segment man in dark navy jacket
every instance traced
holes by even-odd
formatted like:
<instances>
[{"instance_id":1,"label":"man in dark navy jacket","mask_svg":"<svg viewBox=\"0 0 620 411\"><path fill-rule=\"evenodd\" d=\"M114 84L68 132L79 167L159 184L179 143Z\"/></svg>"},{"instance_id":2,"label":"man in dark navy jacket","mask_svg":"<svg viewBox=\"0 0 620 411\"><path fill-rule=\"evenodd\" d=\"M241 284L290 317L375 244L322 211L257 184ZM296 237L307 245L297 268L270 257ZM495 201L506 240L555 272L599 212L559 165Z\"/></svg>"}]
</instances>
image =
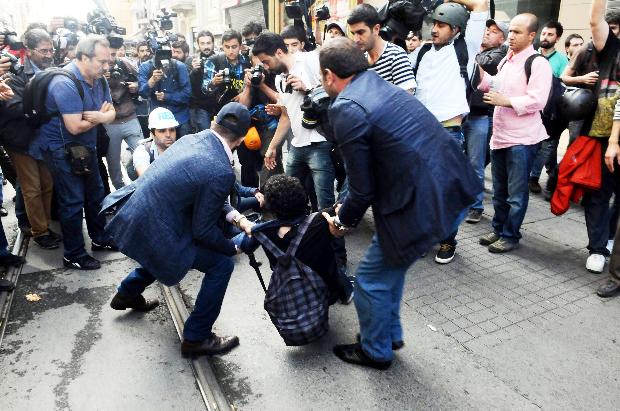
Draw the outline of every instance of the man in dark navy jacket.
<instances>
[{"instance_id":1,"label":"man in dark navy jacket","mask_svg":"<svg viewBox=\"0 0 620 411\"><path fill-rule=\"evenodd\" d=\"M340 38L331 41L319 52L323 86L333 101L328 113L335 138L341 150L349 180L349 191L333 218L326 214L333 235L341 236L359 223L368 208L372 206L377 231L357 271L354 299L360 323L359 343L335 346L334 353L344 361L386 370L394 357L393 350L403 347L403 337L399 314L406 270L414 261L449 234L456 216L470 205L480 190L480 182L459 146L429 111L411 94L381 79L375 72L366 71L368 64L363 54L350 39Z\"/></svg>"}]
</instances>

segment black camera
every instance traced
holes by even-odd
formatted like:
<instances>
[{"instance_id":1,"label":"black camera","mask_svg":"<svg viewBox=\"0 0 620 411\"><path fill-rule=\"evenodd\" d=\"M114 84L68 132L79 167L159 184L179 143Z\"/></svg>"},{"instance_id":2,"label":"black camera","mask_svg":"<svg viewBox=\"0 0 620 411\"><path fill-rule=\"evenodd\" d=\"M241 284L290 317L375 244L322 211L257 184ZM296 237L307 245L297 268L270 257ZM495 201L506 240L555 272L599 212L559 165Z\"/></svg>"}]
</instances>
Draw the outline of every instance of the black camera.
<instances>
[{"instance_id":1,"label":"black camera","mask_svg":"<svg viewBox=\"0 0 620 411\"><path fill-rule=\"evenodd\" d=\"M303 112L302 122L302 126L307 129L314 129L320 124L321 118L326 112L329 107L330 99L328 95L322 86L318 86L311 90L309 92L304 98L301 108Z\"/></svg>"},{"instance_id":2,"label":"black camera","mask_svg":"<svg viewBox=\"0 0 620 411\"><path fill-rule=\"evenodd\" d=\"M23 72L24 66L19 63L19 59L17 57L6 51L0 51L0 58L7 57L9 58L10 65L9 72L15 75L19 75Z\"/></svg>"},{"instance_id":3,"label":"black camera","mask_svg":"<svg viewBox=\"0 0 620 411\"><path fill-rule=\"evenodd\" d=\"M258 64L252 68L251 73L251 83L252 87L259 87L261 83L264 73L264 68L262 64Z\"/></svg>"},{"instance_id":4,"label":"black camera","mask_svg":"<svg viewBox=\"0 0 620 411\"><path fill-rule=\"evenodd\" d=\"M327 5L320 6L322 7L317 8L315 12L317 22L318 21L323 21L328 20L331 18L330 11Z\"/></svg>"},{"instance_id":5,"label":"black camera","mask_svg":"<svg viewBox=\"0 0 620 411\"><path fill-rule=\"evenodd\" d=\"M282 79L283 83L287 85L284 88L284 93L292 94L294 90L293 89L291 84L287 84L286 83L287 80L289 76L289 74L282 74Z\"/></svg>"},{"instance_id":6,"label":"black camera","mask_svg":"<svg viewBox=\"0 0 620 411\"><path fill-rule=\"evenodd\" d=\"M168 43L160 44L160 47L155 51L154 60L154 65L156 69L159 69L166 73L169 71L172 60L172 51Z\"/></svg>"},{"instance_id":7,"label":"black camera","mask_svg":"<svg viewBox=\"0 0 620 411\"><path fill-rule=\"evenodd\" d=\"M312 28L312 22L310 16L309 9L315 0L299 0L297 1L287 1L285 4L285 11L288 18L294 20L294 26L305 32L307 40L305 49L310 52L316 48L316 43Z\"/></svg>"},{"instance_id":8,"label":"black camera","mask_svg":"<svg viewBox=\"0 0 620 411\"><path fill-rule=\"evenodd\" d=\"M125 83L129 82L133 82L137 81L137 77L129 72L127 70L124 64L118 59L116 59L113 65L110 70L110 78L114 80L118 80Z\"/></svg>"},{"instance_id":9,"label":"black camera","mask_svg":"<svg viewBox=\"0 0 620 411\"><path fill-rule=\"evenodd\" d=\"M165 31L172 30L173 28L173 23L171 19L173 17L177 17L177 13L173 12L167 12L165 8L161 8L162 14L158 15L157 17L157 21L159 26L161 30Z\"/></svg>"},{"instance_id":10,"label":"black camera","mask_svg":"<svg viewBox=\"0 0 620 411\"><path fill-rule=\"evenodd\" d=\"M4 35L4 45L8 46L11 50L19 50L24 48L23 42L21 42L17 36L16 32L9 29L5 29L4 31L0 31L0 35Z\"/></svg>"},{"instance_id":11,"label":"black camera","mask_svg":"<svg viewBox=\"0 0 620 411\"><path fill-rule=\"evenodd\" d=\"M111 48L118 49L122 47L124 41L121 36L126 34L126 29L117 25L115 19L102 10L96 10L88 14L87 19L88 23L87 28L88 32L107 36Z\"/></svg>"},{"instance_id":12,"label":"black camera","mask_svg":"<svg viewBox=\"0 0 620 411\"><path fill-rule=\"evenodd\" d=\"M421 30L423 23L425 17L430 14L439 4L443 3L443 0L391 0L378 10L379 15L381 22L380 36L387 41L394 41L394 39L404 40L410 31L417 32Z\"/></svg>"},{"instance_id":13,"label":"black camera","mask_svg":"<svg viewBox=\"0 0 620 411\"><path fill-rule=\"evenodd\" d=\"M221 74L223 77L223 83L224 87L229 88L232 84L232 82L230 74L230 70L227 68L224 69L219 71L218 74Z\"/></svg>"}]
</instances>

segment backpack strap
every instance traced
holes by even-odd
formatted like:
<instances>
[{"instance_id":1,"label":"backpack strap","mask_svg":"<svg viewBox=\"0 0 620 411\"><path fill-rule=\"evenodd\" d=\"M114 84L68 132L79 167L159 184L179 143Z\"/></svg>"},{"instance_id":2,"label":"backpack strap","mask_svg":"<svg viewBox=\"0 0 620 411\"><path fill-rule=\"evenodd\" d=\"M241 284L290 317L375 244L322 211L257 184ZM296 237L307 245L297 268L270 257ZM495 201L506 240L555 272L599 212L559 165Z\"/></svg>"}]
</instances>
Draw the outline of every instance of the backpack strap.
<instances>
[{"instance_id":1,"label":"backpack strap","mask_svg":"<svg viewBox=\"0 0 620 411\"><path fill-rule=\"evenodd\" d=\"M526 77L526 83L529 84L529 80L531 75L532 66L534 59L538 57L545 57L538 53L535 53L527 58L524 64L524 68Z\"/></svg>"},{"instance_id":2,"label":"backpack strap","mask_svg":"<svg viewBox=\"0 0 620 411\"><path fill-rule=\"evenodd\" d=\"M318 213L314 212L307 217L305 219L300 225L298 229L297 233L295 237L291 242L287 251L286 254L293 256L296 252L310 224L314 218Z\"/></svg>"},{"instance_id":3,"label":"backpack strap","mask_svg":"<svg viewBox=\"0 0 620 411\"><path fill-rule=\"evenodd\" d=\"M468 95L471 93L472 89L471 79L469 78L469 74L467 69L468 65L469 57L466 42L464 38L464 33L454 41L454 47L456 52L459 68L460 74L464 81L465 81L466 89Z\"/></svg>"},{"instance_id":4,"label":"backpack strap","mask_svg":"<svg viewBox=\"0 0 620 411\"><path fill-rule=\"evenodd\" d=\"M279 258L285 255L285 253L281 251L279 247L277 247L263 232L258 231L253 233L254 238L272 254L277 258Z\"/></svg>"},{"instance_id":5,"label":"backpack strap","mask_svg":"<svg viewBox=\"0 0 620 411\"><path fill-rule=\"evenodd\" d=\"M418 53L416 57L416 65L413 71L414 71L414 76L417 76L417 72L420 65L421 60L424 55L425 54L431 49L432 45L433 44L424 44Z\"/></svg>"}]
</instances>

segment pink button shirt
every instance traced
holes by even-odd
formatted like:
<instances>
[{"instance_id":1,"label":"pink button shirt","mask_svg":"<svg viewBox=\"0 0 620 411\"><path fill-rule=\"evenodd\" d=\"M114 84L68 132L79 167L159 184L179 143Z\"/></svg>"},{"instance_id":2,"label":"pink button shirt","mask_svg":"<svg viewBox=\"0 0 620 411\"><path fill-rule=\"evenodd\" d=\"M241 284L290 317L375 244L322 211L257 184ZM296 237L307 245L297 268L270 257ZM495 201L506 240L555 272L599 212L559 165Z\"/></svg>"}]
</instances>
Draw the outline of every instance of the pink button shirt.
<instances>
[{"instance_id":1,"label":"pink button shirt","mask_svg":"<svg viewBox=\"0 0 620 411\"><path fill-rule=\"evenodd\" d=\"M545 107L550 92L552 77L552 72L549 62L544 58L535 58L532 64L531 77L527 83L524 67L527 58L537 52L531 46L515 55L511 50L498 66L502 68L495 77L485 73L478 88L486 93L492 85L494 90L501 93L510 99L512 107L495 107L493 119L493 133L490 144L492 149L502 149L517 145L532 145L548 138L539 112Z\"/></svg>"}]
</instances>

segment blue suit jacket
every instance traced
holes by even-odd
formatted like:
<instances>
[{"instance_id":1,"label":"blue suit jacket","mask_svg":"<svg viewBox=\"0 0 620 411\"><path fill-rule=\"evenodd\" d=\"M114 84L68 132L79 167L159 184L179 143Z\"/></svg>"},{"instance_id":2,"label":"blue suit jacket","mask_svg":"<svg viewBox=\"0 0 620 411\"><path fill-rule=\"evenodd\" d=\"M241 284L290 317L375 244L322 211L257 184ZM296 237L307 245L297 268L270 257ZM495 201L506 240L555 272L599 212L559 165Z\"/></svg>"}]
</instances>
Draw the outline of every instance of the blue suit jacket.
<instances>
[{"instance_id":1,"label":"blue suit jacket","mask_svg":"<svg viewBox=\"0 0 620 411\"><path fill-rule=\"evenodd\" d=\"M334 101L329 110L329 118L344 161L349 181L349 192L339 212L340 221L346 225L357 225L368 207L372 205L379 242L389 265L408 265L434 245L448 236L459 213L473 203L476 194L482 191L482 186L461 147L443 128L429 111L411 94L383 80L373 70L357 74Z\"/></svg>"},{"instance_id":2,"label":"blue suit jacket","mask_svg":"<svg viewBox=\"0 0 620 411\"><path fill-rule=\"evenodd\" d=\"M185 136L174 144L148 168L144 175L130 185L109 195L104 201L103 210L116 204L117 213L105 228L124 254L134 259L164 284L173 285L179 282L193 265L198 247L204 247L229 256L235 255L234 243L226 238L217 223L223 213L233 209L225 202L235 183L235 176L221 141L208 129L197 134Z\"/></svg>"}]
</instances>

